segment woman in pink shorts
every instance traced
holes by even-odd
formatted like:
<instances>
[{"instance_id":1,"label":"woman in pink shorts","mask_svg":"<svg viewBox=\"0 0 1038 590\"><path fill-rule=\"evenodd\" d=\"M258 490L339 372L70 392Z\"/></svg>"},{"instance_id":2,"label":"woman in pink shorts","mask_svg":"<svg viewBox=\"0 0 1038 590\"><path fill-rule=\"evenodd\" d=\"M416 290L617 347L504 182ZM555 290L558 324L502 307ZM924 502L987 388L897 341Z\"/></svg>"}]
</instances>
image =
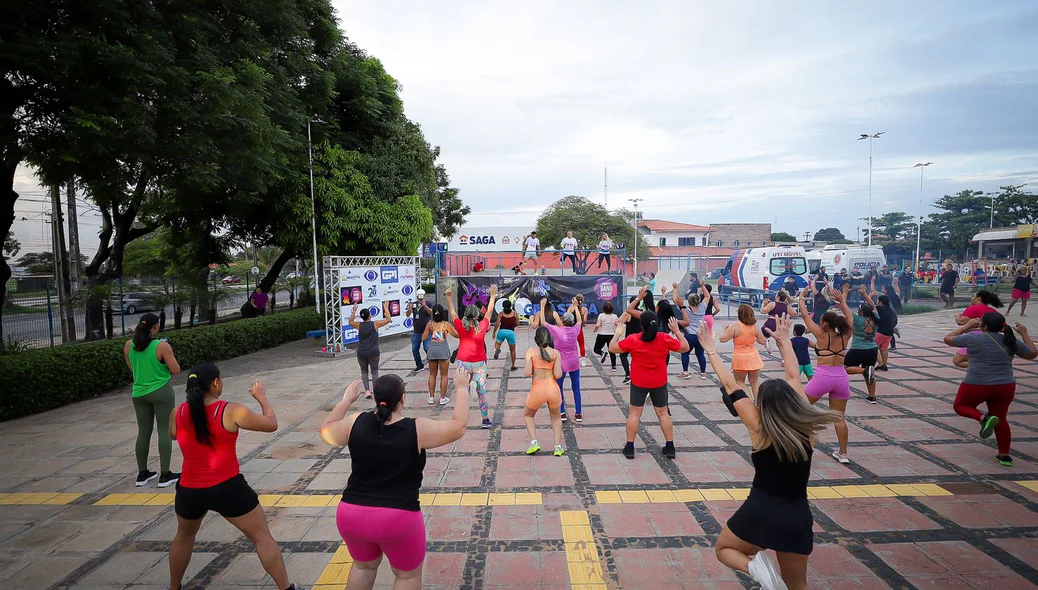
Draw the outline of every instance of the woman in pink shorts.
<instances>
[{"instance_id":1,"label":"woman in pink shorts","mask_svg":"<svg viewBox=\"0 0 1038 590\"><path fill-rule=\"evenodd\" d=\"M852 323L847 319L853 316L846 302L846 294L833 290L831 296L844 315L831 311L824 313L817 324L807 312L803 290L800 294L798 301L801 315L807 328L815 338L818 362L814 375L803 389L812 405L828 393L830 410L844 414L851 394L848 374L845 368L845 357L853 332ZM841 417L834 425L840 449L834 453L834 457L843 464L847 456L849 435L845 419Z\"/></svg>"},{"instance_id":2,"label":"woman in pink shorts","mask_svg":"<svg viewBox=\"0 0 1038 590\"><path fill-rule=\"evenodd\" d=\"M1018 270L1011 293L1011 302L1006 311L1006 317L1010 314L1013 307L1019 301L1021 304L1020 313L1020 317L1027 317L1025 314L1026 308L1031 295L1031 286L1038 286L1038 283L1029 275L1027 267L1023 267Z\"/></svg>"},{"instance_id":3,"label":"woman in pink shorts","mask_svg":"<svg viewBox=\"0 0 1038 590\"><path fill-rule=\"evenodd\" d=\"M405 418L402 413L406 401L404 382L398 375L382 375L373 385L374 411L347 413L362 393L361 381L353 382L321 427L321 439L332 446L348 446L352 465L351 473L337 511L337 527L354 561L346 583L349 589L372 589L384 554L397 577L393 588L399 590L420 589L422 585L422 568L426 551L426 531L419 501L427 450L454 443L463 436L468 420L468 373L460 369L455 374L455 409L450 419L438 421L424 418Z\"/></svg>"}]
</instances>

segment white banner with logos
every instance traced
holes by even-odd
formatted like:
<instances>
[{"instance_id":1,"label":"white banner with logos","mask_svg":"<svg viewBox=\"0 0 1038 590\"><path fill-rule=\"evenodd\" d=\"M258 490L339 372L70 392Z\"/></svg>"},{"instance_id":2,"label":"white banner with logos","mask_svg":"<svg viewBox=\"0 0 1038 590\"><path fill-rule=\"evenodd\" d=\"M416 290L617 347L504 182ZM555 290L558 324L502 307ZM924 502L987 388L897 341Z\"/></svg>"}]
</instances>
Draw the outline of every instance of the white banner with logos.
<instances>
[{"instance_id":1,"label":"white banner with logos","mask_svg":"<svg viewBox=\"0 0 1038 590\"><path fill-rule=\"evenodd\" d=\"M406 310L415 297L417 286L417 270L415 266L395 266L360 266L341 269L339 286L342 318L343 344L356 343L358 339L358 331L349 326L348 320L355 304L358 310L357 322L360 309L368 309L372 321L383 320L383 303L387 302L390 323L379 330L380 336L412 332L413 318L405 316Z\"/></svg>"},{"instance_id":2,"label":"white banner with logos","mask_svg":"<svg viewBox=\"0 0 1038 590\"><path fill-rule=\"evenodd\" d=\"M474 227L464 226L448 242L448 252L487 252L510 251L518 252L524 250L525 240L534 227ZM547 245L542 244L542 248Z\"/></svg>"}]
</instances>

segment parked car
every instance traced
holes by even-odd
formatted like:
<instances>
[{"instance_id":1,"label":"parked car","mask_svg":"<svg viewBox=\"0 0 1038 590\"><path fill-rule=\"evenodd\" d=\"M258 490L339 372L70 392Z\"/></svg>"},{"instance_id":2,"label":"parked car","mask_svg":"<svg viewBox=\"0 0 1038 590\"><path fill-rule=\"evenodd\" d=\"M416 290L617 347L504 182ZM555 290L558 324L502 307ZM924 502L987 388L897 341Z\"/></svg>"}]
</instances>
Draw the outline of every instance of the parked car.
<instances>
[{"instance_id":1,"label":"parked car","mask_svg":"<svg viewBox=\"0 0 1038 590\"><path fill-rule=\"evenodd\" d=\"M134 314L149 311L157 311L159 307L157 300L156 294L147 292L134 292L130 293L124 293L122 300L122 309L127 314Z\"/></svg>"},{"instance_id":2,"label":"parked car","mask_svg":"<svg viewBox=\"0 0 1038 590\"><path fill-rule=\"evenodd\" d=\"M710 272L708 276L709 279L716 279L720 278L721 275L723 270L722 268L718 268L711 271Z\"/></svg>"},{"instance_id":3,"label":"parked car","mask_svg":"<svg viewBox=\"0 0 1038 590\"><path fill-rule=\"evenodd\" d=\"M221 282L225 285L236 284L240 284L243 282L242 278L235 275L228 275L223 278Z\"/></svg>"},{"instance_id":4,"label":"parked car","mask_svg":"<svg viewBox=\"0 0 1038 590\"><path fill-rule=\"evenodd\" d=\"M289 279L294 279L301 276L299 273L293 272L291 272L287 274L285 278L291 280Z\"/></svg>"}]
</instances>

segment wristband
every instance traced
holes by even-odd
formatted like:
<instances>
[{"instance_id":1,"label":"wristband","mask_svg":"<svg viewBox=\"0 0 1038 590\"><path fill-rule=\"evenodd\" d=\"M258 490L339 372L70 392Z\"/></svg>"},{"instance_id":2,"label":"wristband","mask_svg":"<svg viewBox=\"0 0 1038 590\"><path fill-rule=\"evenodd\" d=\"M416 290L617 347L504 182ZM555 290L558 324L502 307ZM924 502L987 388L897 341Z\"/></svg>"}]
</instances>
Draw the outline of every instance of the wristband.
<instances>
[{"instance_id":1,"label":"wristband","mask_svg":"<svg viewBox=\"0 0 1038 590\"><path fill-rule=\"evenodd\" d=\"M733 404L741 399L747 399L748 397L742 390L738 390L729 394L728 394L723 385L720 388L722 395L722 400L725 405L733 417L738 417L738 414Z\"/></svg>"}]
</instances>

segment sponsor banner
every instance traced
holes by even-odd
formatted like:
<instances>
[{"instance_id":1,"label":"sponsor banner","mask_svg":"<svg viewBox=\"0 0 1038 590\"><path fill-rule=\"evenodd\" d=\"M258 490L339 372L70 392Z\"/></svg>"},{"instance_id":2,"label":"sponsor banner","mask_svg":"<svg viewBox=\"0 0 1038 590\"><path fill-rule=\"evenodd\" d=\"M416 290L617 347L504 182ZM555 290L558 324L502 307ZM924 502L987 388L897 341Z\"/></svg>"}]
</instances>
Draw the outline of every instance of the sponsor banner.
<instances>
[{"instance_id":1,"label":"sponsor banner","mask_svg":"<svg viewBox=\"0 0 1038 590\"><path fill-rule=\"evenodd\" d=\"M404 315L415 295L417 271L415 265L405 266L353 267L340 269L340 281L339 286L342 321L343 343L347 344L356 342L358 337L357 331L349 326L348 320L355 305L359 313L360 309L367 309L371 315L371 321L383 320L383 302L387 303L390 323L379 330L380 336L384 336L411 332L413 324L412 319Z\"/></svg>"},{"instance_id":2,"label":"sponsor banner","mask_svg":"<svg viewBox=\"0 0 1038 590\"><path fill-rule=\"evenodd\" d=\"M459 311L469 305L484 307L489 301L489 286L496 284L498 288L498 297L494 312L500 312L502 301L511 301L518 315L525 320L539 311L541 297L547 297L551 306L561 314L567 310L576 295L583 294L590 318L592 322L601 312L603 304L608 301L621 310L621 277L598 277L576 276L557 277L547 276L526 276L510 277L476 276L472 277L443 279L439 283L445 289L447 284L454 289L455 302Z\"/></svg>"},{"instance_id":3,"label":"sponsor banner","mask_svg":"<svg viewBox=\"0 0 1038 590\"><path fill-rule=\"evenodd\" d=\"M450 239L446 249L451 252L479 252L520 251L524 249L524 242L532 228L520 227L470 227L466 226L461 228L455 236Z\"/></svg>"}]
</instances>

